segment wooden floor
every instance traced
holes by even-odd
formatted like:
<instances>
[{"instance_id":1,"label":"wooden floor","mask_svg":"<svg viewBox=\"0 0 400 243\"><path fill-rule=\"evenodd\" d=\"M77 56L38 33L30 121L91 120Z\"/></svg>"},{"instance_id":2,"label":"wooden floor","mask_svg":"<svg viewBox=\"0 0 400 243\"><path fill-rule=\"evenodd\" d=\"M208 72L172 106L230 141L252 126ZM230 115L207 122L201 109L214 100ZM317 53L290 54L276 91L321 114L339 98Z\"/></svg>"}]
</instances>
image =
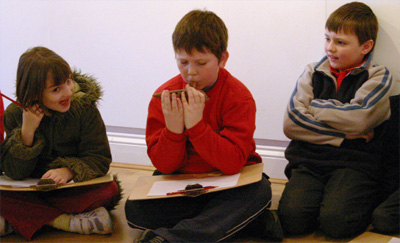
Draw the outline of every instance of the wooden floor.
<instances>
[{"instance_id":1,"label":"wooden floor","mask_svg":"<svg viewBox=\"0 0 400 243\"><path fill-rule=\"evenodd\" d=\"M118 163L113 163L111 167L111 172L117 175L121 182L124 192L124 197L116 209L111 212L113 220L114 233L110 235L83 235L54 230L43 232L34 237L34 239L30 242L52 242L50 243L73 242L86 243L91 242L112 243L116 242L131 243L136 236L140 235L140 231L132 229L127 225L124 211L124 207L126 199L131 192L137 178L144 175L151 175L154 168L147 166L142 166ZM327 238L322 234L317 232L313 234L299 237L284 238L283 242L291 243L304 242L310 243L323 242L360 242L387 243L400 242L400 238L383 235L368 231L363 234L355 238L338 241ZM272 208L276 208L282 191L284 187L284 181L271 179L272 185L273 197ZM7 242L26 242L19 234L12 234L0 239L0 243ZM249 238L234 239L235 242L266 242L260 239Z\"/></svg>"}]
</instances>

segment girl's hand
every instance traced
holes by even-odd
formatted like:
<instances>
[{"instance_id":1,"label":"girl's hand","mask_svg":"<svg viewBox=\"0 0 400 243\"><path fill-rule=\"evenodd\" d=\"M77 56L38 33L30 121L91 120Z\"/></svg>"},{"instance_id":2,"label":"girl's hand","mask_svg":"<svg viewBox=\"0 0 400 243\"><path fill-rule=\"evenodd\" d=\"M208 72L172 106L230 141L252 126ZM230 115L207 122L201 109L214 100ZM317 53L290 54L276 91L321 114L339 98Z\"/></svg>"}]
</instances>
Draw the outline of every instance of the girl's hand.
<instances>
[{"instance_id":1,"label":"girl's hand","mask_svg":"<svg viewBox=\"0 0 400 243\"><path fill-rule=\"evenodd\" d=\"M62 184L66 183L73 178L74 174L72 170L66 167L61 167L63 168L52 169L47 171L42 177L42 179L46 179L48 178L54 180L55 183L58 184Z\"/></svg>"},{"instance_id":2,"label":"girl's hand","mask_svg":"<svg viewBox=\"0 0 400 243\"><path fill-rule=\"evenodd\" d=\"M41 121L44 116L44 112L43 111L37 103L33 106L28 108L29 109L24 109L23 114L21 133L22 141L26 146L32 146L33 144L34 134L36 130L39 126Z\"/></svg>"},{"instance_id":3,"label":"girl's hand","mask_svg":"<svg viewBox=\"0 0 400 243\"><path fill-rule=\"evenodd\" d=\"M175 93L170 94L169 90L164 90L161 95L161 103L165 121L167 129L172 132L178 134L182 134L184 130L184 126L183 111L182 101L179 99Z\"/></svg>"},{"instance_id":4,"label":"girl's hand","mask_svg":"<svg viewBox=\"0 0 400 243\"><path fill-rule=\"evenodd\" d=\"M182 92L181 99L182 99L184 114L184 123L186 128L189 129L196 125L197 123L201 121L203 117L203 113L205 105L205 94L198 90L188 85L187 84L185 88L186 88L188 96L188 100L187 101L184 92Z\"/></svg>"}]
</instances>

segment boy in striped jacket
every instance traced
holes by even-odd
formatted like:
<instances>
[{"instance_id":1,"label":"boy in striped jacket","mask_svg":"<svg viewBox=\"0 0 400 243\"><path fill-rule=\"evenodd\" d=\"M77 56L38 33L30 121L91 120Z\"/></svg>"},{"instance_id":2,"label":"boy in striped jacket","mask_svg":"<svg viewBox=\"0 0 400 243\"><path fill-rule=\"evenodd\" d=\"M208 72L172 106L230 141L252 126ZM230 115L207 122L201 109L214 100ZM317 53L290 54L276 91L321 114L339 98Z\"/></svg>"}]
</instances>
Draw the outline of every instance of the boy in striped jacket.
<instances>
[{"instance_id":1,"label":"boy in striped jacket","mask_svg":"<svg viewBox=\"0 0 400 243\"><path fill-rule=\"evenodd\" d=\"M384 149L381 144L382 123L390 117L390 104L389 97L392 93L393 87L392 76L387 68L374 64L371 53L375 45L378 28L377 18L367 5L357 2L353 2L341 6L329 16L325 26L325 49L326 55L321 61L308 65L298 80L294 91L290 99L284 119L284 133L291 141L284 154L289 163L284 171L289 179L279 204L278 213L285 233L290 234L307 233L319 228L329 237L338 238L352 237L364 231L371 221L371 213L381 200L379 183L383 169L382 156Z\"/></svg>"}]
</instances>

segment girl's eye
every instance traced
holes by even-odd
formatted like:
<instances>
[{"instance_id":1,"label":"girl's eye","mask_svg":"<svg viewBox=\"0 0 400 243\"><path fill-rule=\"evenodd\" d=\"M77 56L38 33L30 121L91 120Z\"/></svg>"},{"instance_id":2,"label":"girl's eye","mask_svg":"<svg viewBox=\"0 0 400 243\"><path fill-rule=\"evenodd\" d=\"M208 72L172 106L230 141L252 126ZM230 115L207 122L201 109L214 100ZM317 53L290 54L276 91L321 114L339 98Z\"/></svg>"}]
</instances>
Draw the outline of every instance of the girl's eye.
<instances>
[{"instance_id":1,"label":"girl's eye","mask_svg":"<svg viewBox=\"0 0 400 243\"><path fill-rule=\"evenodd\" d=\"M180 64L184 64L183 65L187 64L187 61L180 61Z\"/></svg>"},{"instance_id":2,"label":"girl's eye","mask_svg":"<svg viewBox=\"0 0 400 243\"><path fill-rule=\"evenodd\" d=\"M203 66L201 65L206 65L205 61L204 63L202 62L197 64L199 65Z\"/></svg>"},{"instance_id":3,"label":"girl's eye","mask_svg":"<svg viewBox=\"0 0 400 243\"><path fill-rule=\"evenodd\" d=\"M345 43L344 42L339 40L338 43L340 45L344 45Z\"/></svg>"},{"instance_id":4,"label":"girl's eye","mask_svg":"<svg viewBox=\"0 0 400 243\"><path fill-rule=\"evenodd\" d=\"M53 89L53 92L57 92L61 89L58 87L57 87Z\"/></svg>"}]
</instances>

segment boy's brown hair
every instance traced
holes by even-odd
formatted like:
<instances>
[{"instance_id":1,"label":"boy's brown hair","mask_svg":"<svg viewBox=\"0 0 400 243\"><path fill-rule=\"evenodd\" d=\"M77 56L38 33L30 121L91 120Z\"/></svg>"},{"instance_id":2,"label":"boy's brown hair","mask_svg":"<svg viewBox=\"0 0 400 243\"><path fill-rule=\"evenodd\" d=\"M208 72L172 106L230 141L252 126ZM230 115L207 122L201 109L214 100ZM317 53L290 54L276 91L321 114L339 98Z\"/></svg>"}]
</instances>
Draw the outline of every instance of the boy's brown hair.
<instances>
[{"instance_id":1,"label":"boy's brown hair","mask_svg":"<svg viewBox=\"0 0 400 243\"><path fill-rule=\"evenodd\" d=\"M325 28L331 31L336 32L342 31L347 34L348 33L353 33L357 36L360 45L371 39L374 41L374 45L371 51L374 49L376 41L378 29L378 22L376 17L370 7L363 3L357 2L352 2L344 5L340 7L331 14L328 19L326 23Z\"/></svg>"},{"instance_id":2,"label":"boy's brown hair","mask_svg":"<svg viewBox=\"0 0 400 243\"><path fill-rule=\"evenodd\" d=\"M227 51L228 35L228 31L223 21L213 12L205 10L192 10L183 17L177 24L172 36L174 50L176 53L179 49L183 49L190 54L194 47L200 52L205 52L204 48L206 48L220 60L223 52Z\"/></svg>"},{"instance_id":3,"label":"boy's brown hair","mask_svg":"<svg viewBox=\"0 0 400 243\"><path fill-rule=\"evenodd\" d=\"M57 85L61 84L67 80L71 76L72 72L70 66L64 59L48 48L42 47L33 47L22 54L19 60L17 72L16 89L17 100L26 108L30 107L36 104L43 106L42 100L43 92L46 87L46 79L49 73L51 74L54 80L54 84Z\"/></svg>"}]
</instances>

